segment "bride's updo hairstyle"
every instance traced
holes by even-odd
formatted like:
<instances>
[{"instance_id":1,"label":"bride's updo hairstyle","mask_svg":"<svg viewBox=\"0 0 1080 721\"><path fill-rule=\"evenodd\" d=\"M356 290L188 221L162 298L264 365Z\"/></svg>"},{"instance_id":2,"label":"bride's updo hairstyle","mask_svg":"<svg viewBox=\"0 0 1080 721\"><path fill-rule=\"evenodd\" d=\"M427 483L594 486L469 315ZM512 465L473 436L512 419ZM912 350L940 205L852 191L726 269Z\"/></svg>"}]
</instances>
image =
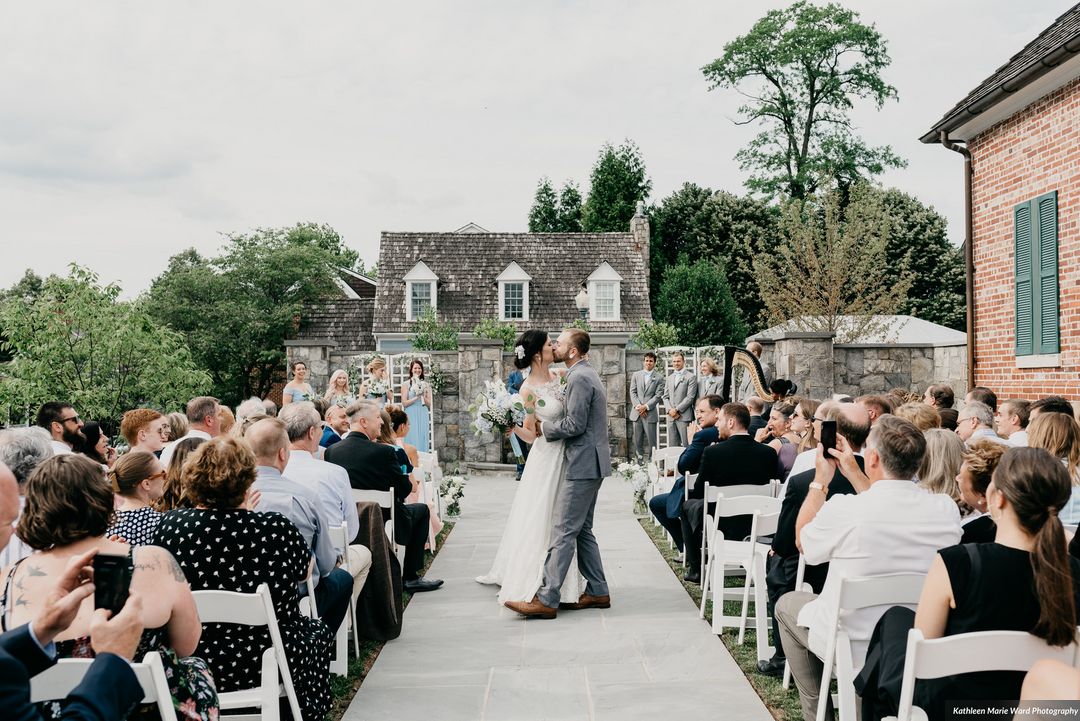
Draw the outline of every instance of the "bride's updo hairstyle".
<instances>
[{"instance_id":1,"label":"bride's updo hairstyle","mask_svg":"<svg viewBox=\"0 0 1080 721\"><path fill-rule=\"evenodd\" d=\"M541 353L549 338L548 333L544 331L534 330L527 330L517 340L514 350L515 354L514 364L517 369L527 369L536 355Z\"/></svg>"}]
</instances>

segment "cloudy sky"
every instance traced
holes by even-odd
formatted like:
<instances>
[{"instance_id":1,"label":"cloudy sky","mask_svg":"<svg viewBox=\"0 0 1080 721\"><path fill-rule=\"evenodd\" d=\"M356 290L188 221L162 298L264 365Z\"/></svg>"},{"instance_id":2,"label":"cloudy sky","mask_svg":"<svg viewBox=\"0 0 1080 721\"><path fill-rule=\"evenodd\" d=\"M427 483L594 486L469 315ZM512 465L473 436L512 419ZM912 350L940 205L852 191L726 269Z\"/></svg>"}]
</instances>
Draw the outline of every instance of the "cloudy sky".
<instances>
[{"instance_id":1,"label":"cloudy sky","mask_svg":"<svg viewBox=\"0 0 1080 721\"><path fill-rule=\"evenodd\" d=\"M404 3L128 2L107 3L5 2L0 8L0 225L4 261L0 266L0 287L12 284L28 266L44 275L81 262L135 295L163 270L169 256L189 246L213 255L226 233L311 220L331 224L369 263L377 258L379 231L450 231L470 221L496 231L522 231L538 177L586 182L600 144L632 138L643 152L658 201L686 181L741 193L744 178L732 157L755 130L732 125L739 96L708 90L700 69L776 2L649 0L630 2L508 0ZM962 235L961 158L937 146L923 146L916 139L951 106L1070 6L1065 0L980 0L881 2L848 2L887 37L893 63L887 74L900 98L880 112L862 108L854 117L869 142L891 144L910 164L882 178L944 212L956 242Z\"/></svg>"}]
</instances>

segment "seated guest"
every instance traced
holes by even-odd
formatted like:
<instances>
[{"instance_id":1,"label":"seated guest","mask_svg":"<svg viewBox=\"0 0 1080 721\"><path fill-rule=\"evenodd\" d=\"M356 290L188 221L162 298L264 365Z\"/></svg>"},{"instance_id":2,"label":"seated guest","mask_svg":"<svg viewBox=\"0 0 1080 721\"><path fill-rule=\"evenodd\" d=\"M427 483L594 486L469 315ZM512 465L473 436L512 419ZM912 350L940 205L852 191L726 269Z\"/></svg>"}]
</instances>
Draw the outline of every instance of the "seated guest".
<instances>
[{"instance_id":1,"label":"seated guest","mask_svg":"<svg viewBox=\"0 0 1080 721\"><path fill-rule=\"evenodd\" d=\"M700 581L701 562L700 553L704 521L704 486L766 485L777 475L777 454L771 447L754 441L748 434L749 413L745 405L730 402L722 406L716 422L716 426L720 442L706 448L702 454L697 482L684 503L680 518L682 535L688 568L685 580L696 583ZM751 531L748 517L733 517L720 520L720 529L726 538L741 540Z\"/></svg>"},{"instance_id":2,"label":"seated guest","mask_svg":"<svg viewBox=\"0 0 1080 721\"><path fill-rule=\"evenodd\" d=\"M328 448L342 439L344 434L348 432L349 422L345 409L335 404L330 406L325 413L325 421L321 436L319 445L324 448Z\"/></svg>"},{"instance_id":3,"label":"seated guest","mask_svg":"<svg viewBox=\"0 0 1080 721\"><path fill-rule=\"evenodd\" d=\"M896 417L906 420L916 426L920 431L924 432L930 429L941 427L941 417L938 411L926 404L918 402L909 402L898 407L895 412Z\"/></svg>"},{"instance_id":4,"label":"seated guest","mask_svg":"<svg viewBox=\"0 0 1080 721\"><path fill-rule=\"evenodd\" d=\"M924 431L927 447L916 477L919 486L932 493L941 493L949 496L957 503L963 516L964 510L960 505L961 496L956 479L963 461L964 444L956 434L940 428L935 428Z\"/></svg>"},{"instance_id":5,"label":"seated guest","mask_svg":"<svg viewBox=\"0 0 1080 721\"><path fill-rule=\"evenodd\" d=\"M26 503L17 528L19 536L37 552L3 571L4 594L0 595L0 618L6 630L30 622L38 612L52 604L50 596L56 582L77 557L84 566L90 551L127 557L134 568L129 589L142 599L141 622L145 628L135 654L138 659L151 650L160 653L177 710L186 711L189 719L217 718L217 696L213 680L205 662L193 656L202 631L193 597L170 552L157 546L134 547L111 541L104 535L114 515L114 495L99 464L78 454L64 454L47 459L37 467L26 484ZM78 615L65 630L55 635L56 651L59 658L92 658L95 652L89 637L94 606L92 593L83 598ZM52 705L46 705L44 717L61 718Z\"/></svg>"},{"instance_id":6,"label":"seated guest","mask_svg":"<svg viewBox=\"0 0 1080 721\"><path fill-rule=\"evenodd\" d=\"M342 569L336 568L337 554L329 536L329 522L320 497L320 488L302 484L282 474L290 458L289 440L285 425L280 418L267 418L256 423L247 430L244 439L250 447L256 458L256 479L252 487L261 494L255 510L262 512L277 512L289 519L301 533L315 560L311 575L315 590L315 602L319 616L332 631L336 632L347 611L352 591L352 577ZM289 404L282 408L283 413L293 404Z\"/></svg>"},{"instance_id":7,"label":"seated guest","mask_svg":"<svg viewBox=\"0 0 1080 721\"><path fill-rule=\"evenodd\" d=\"M987 405L977 401L971 401L959 413L956 432L965 443L969 445L974 442L984 440L1005 445L1009 445L1008 441L998 436L993 430L993 411Z\"/></svg>"},{"instance_id":8,"label":"seated guest","mask_svg":"<svg viewBox=\"0 0 1080 721\"><path fill-rule=\"evenodd\" d=\"M766 584L771 611L782 595L794 590L798 567L799 552L795 542L796 521L803 502L815 477L815 467L806 471L791 475L788 480L767 566ZM818 415L824 414L824 419L837 422L837 443L853 454L859 469L863 467L861 452L871 427L868 410L861 404L841 404L826 402L818 410ZM772 659L758 662L758 670L766 675L779 676L783 673L785 658L776 613L772 612L773 638L776 649ZM817 593L821 592L829 564L805 567L804 579ZM828 488L829 497L839 494L854 494L855 490L837 467Z\"/></svg>"},{"instance_id":9,"label":"seated guest","mask_svg":"<svg viewBox=\"0 0 1080 721\"><path fill-rule=\"evenodd\" d=\"M393 448L377 443L381 431L382 421L379 402L365 399L356 402L347 409L350 421L350 434L339 442L326 450L326 461L342 466L348 472L352 488L364 490L395 491L395 540L406 547L403 575L405 589L411 593L435 590L443 584L441 580L420 578L424 560L424 547L427 540L429 521L429 508L423 504L406 504L402 501L412 492L411 484L402 470L401 465ZM389 520L389 512L384 510L384 514Z\"/></svg>"},{"instance_id":10,"label":"seated guest","mask_svg":"<svg viewBox=\"0 0 1080 721\"><path fill-rule=\"evenodd\" d=\"M815 399L804 398L798 400L791 422L791 430L800 439L797 445L797 455L809 450L816 450L818 443L818 436L821 424L815 422L817 413L821 403Z\"/></svg>"},{"instance_id":11,"label":"seated guest","mask_svg":"<svg viewBox=\"0 0 1080 721\"><path fill-rule=\"evenodd\" d=\"M193 590L225 590L251 594L263 583L268 585L303 718L320 719L327 713L330 703L329 666L335 636L324 622L300 614L298 588L308 575L312 559L310 547L294 524L277 512L252 513L243 505L256 476L256 460L251 450L241 441L228 436L206 442L193 452L185 466L185 492L194 507L170 512L159 522L155 543L172 552ZM209 663L219 693L260 686L262 650L271 645L266 628L224 624L206 624L197 653ZM215 540L218 536L231 539L224 545Z\"/></svg>"},{"instance_id":12,"label":"seated guest","mask_svg":"<svg viewBox=\"0 0 1080 721\"><path fill-rule=\"evenodd\" d=\"M194 437L180 441L175 445L173 455L167 468L162 496L155 504L155 509L162 513L181 508L188 508L192 507L184 492L182 475L184 464L192 452L207 441L205 439Z\"/></svg>"},{"instance_id":13,"label":"seated guest","mask_svg":"<svg viewBox=\"0 0 1080 721\"><path fill-rule=\"evenodd\" d=\"M186 404L186 419L188 423L188 430L185 435L165 446L160 456L163 465L168 466L176 443L183 439L195 437L207 440L220 435L219 403L217 399L209 396L195 397Z\"/></svg>"},{"instance_id":14,"label":"seated guest","mask_svg":"<svg viewBox=\"0 0 1080 721\"><path fill-rule=\"evenodd\" d=\"M940 420L941 428L954 432L957 427L959 414L957 410L952 408L945 409L938 409L938 413Z\"/></svg>"},{"instance_id":15,"label":"seated guest","mask_svg":"<svg viewBox=\"0 0 1080 721\"><path fill-rule=\"evenodd\" d=\"M218 411L219 429L219 434L228 434L235 424L236 423L236 419L231 409L221 404Z\"/></svg>"},{"instance_id":16,"label":"seated guest","mask_svg":"<svg viewBox=\"0 0 1080 721\"><path fill-rule=\"evenodd\" d=\"M1020 700L1022 709L1037 706L1045 707L1045 701L1073 701L1080 700L1080 669L1075 669L1061 661L1054 659L1043 659L1035 663L1024 677ZM1036 712L1032 711L1028 715L1037 717Z\"/></svg>"},{"instance_id":17,"label":"seated guest","mask_svg":"<svg viewBox=\"0 0 1080 721\"><path fill-rule=\"evenodd\" d=\"M242 402L237 407L235 413L235 419L237 423L241 423L247 418L253 416L267 416L266 410L261 399L254 396Z\"/></svg>"},{"instance_id":18,"label":"seated guest","mask_svg":"<svg viewBox=\"0 0 1080 721\"><path fill-rule=\"evenodd\" d=\"M1060 413L1072 417L1076 417L1071 403L1064 397L1055 395L1042 398L1033 402L1029 408L1029 418L1033 421L1038 415L1046 413Z\"/></svg>"},{"instance_id":19,"label":"seated guest","mask_svg":"<svg viewBox=\"0 0 1080 721\"><path fill-rule=\"evenodd\" d=\"M168 423L168 442L176 441L183 437L188 433L189 427L188 421L185 413L177 412L173 412L166 416Z\"/></svg>"},{"instance_id":20,"label":"seated guest","mask_svg":"<svg viewBox=\"0 0 1080 721\"><path fill-rule=\"evenodd\" d=\"M120 428L120 434L127 442L131 451L145 451L158 456L165 445L168 428L168 420L156 410L145 408L127 411L122 418Z\"/></svg>"},{"instance_id":21,"label":"seated guest","mask_svg":"<svg viewBox=\"0 0 1080 721\"><path fill-rule=\"evenodd\" d=\"M1046 449L1064 465L1073 483L1073 493L1061 514L1062 522L1071 525L1080 523L1080 474L1080 424L1071 416L1057 412L1043 412L1034 418L1029 427L1029 447Z\"/></svg>"},{"instance_id":22,"label":"seated guest","mask_svg":"<svg viewBox=\"0 0 1080 721\"><path fill-rule=\"evenodd\" d=\"M1022 399L1013 399L1006 401L1000 405L995 415L996 429L1000 436L1007 439L1012 446L1028 446L1028 433L1027 429L1029 422L1030 402Z\"/></svg>"},{"instance_id":23,"label":"seated guest","mask_svg":"<svg viewBox=\"0 0 1080 721\"><path fill-rule=\"evenodd\" d=\"M352 542L359 530L359 521L347 472L340 466L316 459L315 455L319 447L321 420L312 402L292 403L283 408L278 418L284 424L290 443L288 462L283 472L284 477L313 491L321 499L322 509L330 526L345 526L347 546L334 548L335 553L341 556L348 554L349 568L353 578L352 595L354 603L361 592L371 567L372 556L370 550L361 544Z\"/></svg>"},{"instance_id":24,"label":"seated guest","mask_svg":"<svg viewBox=\"0 0 1080 721\"><path fill-rule=\"evenodd\" d=\"M84 440L74 446L73 451L86 456L99 463L107 469L111 468L115 462L117 457L116 450L109 445L109 438L97 421L91 421L83 424L82 431Z\"/></svg>"},{"instance_id":25,"label":"seated guest","mask_svg":"<svg viewBox=\"0 0 1080 721\"><path fill-rule=\"evenodd\" d=\"M998 399L993 390L983 386L976 386L969 391L965 397L965 405L974 402L979 402L988 406L994 414L998 407Z\"/></svg>"},{"instance_id":26,"label":"seated guest","mask_svg":"<svg viewBox=\"0 0 1080 721\"><path fill-rule=\"evenodd\" d=\"M278 405L272 400L268 398L263 400L264 414L269 417L276 417L278 412Z\"/></svg>"},{"instance_id":27,"label":"seated guest","mask_svg":"<svg viewBox=\"0 0 1080 721\"><path fill-rule=\"evenodd\" d=\"M871 426L883 415L893 413L895 407L890 396L880 395L864 395L855 399L855 402L864 406L867 410L870 418Z\"/></svg>"},{"instance_id":28,"label":"seated guest","mask_svg":"<svg viewBox=\"0 0 1080 721\"><path fill-rule=\"evenodd\" d=\"M821 595L796 590L782 596L776 605L782 642L799 694L805 720L815 719L826 640L838 621L832 614L843 578L906 572L925 573L938 549L955 544L960 538L960 517L955 503L946 496L927 493L911 482L924 456L926 443L922 432L912 424L894 416L882 416L870 432L864 452L865 474L860 472L850 451L832 450L833 461L819 455L815 476L796 520L796 543L808 564L831 563ZM850 612L841 621L851 641L855 668L861 667L869 637L883 609L876 607ZM837 463L858 494L828 496Z\"/></svg>"},{"instance_id":29,"label":"seated guest","mask_svg":"<svg viewBox=\"0 0 1080 721\"><path fill-rule=\"evenodd\" d=\"M796 456L788 474L788 478L798 474L803 473L814 468L817 451L816 442L813 447L802 451ZM805 416L810 422L811 431L816 439L820 434L822 420L828 418L831 411L839 404L834 401L828 400L817 405L813 413ZM797 410L795 416L804 415L805 411Z\"/></svg>"},{"instance_id":30,"label":"seated guest","mask_svg":"<svg viewBox=\"0 0 1080 721\"><path fill-rule=\"evenodd\" d=\"M994 473L987 504L999 530L995 542L944 547L934 556L916 611L897 606L888 610L876 625L866 664L855 683L863 699L862 721L869 721L896 713L908 632L917 627L928 640L972 632L1007 630L1028 632L1059 648L1074 643L1080 598L1080 562L1066 555L1064 533L1058 514L1070 495L1071 482L1062 465L1045 450L1030 448L1007 448ZM916 681L914 701L931 719L953 719L955 703L988 700L1016 701L1022 692L1023 672L996 671Z\"/></svg>"},{"instance_id":31,"label":"seated guest","mask_svg":"<svg viewBox=\"0 0 1080 721\"><path fill-rule=\"evenodd\" d=\"M751 396L745 401L750 415L750 422L748 430L748 434L752 437L756 437L757 431L767 426L767 417L764 415L765 403L762 399L756 396Z\"/></svg>"},{"instance_id":32,"label":"seated guest","mask_svg":"<svg viewBox=\"0 0 1080 721\"><path fill-rule=\"evenodd\" d=\"M700 398L695 405L695 421L700 430L696 432L691 443L680 455L677 465L677 469L680 475L676 480L670 492L658 494L649 500L649 509L671 536L679 550L683 551L683 538L680 517L685 495L685 475L698 472L704 450L719 440L719 434L716 425L723 402L721 396L711 395Z\"/></svg>"},{"instance_id":33,"label":"seated guest","mask_svg":"<svg viewBox=\"0 0 1080 721\"><path fill-rule=\"evenodd\" d=\"M52 441L53 454L71 453L76 445L85 442L85 437L82 430L84 425L78 414L70 404L62 402L48 402L41 406L36 417L36 424L50 434Z\"/></svg>"},{"instance_id":34,"label":"seated guest","mask_svg":"<svg viewBox=\"0 0 1080 721\"><path fill-rule=\"evenodd\" d=\"M954 404L954 392L952 388L945 384L935 384L928 387L923 398L923 403L928 405L937 409L948 408L952 408Z\"/></svg>"},{"instance_id":35,"label":"seated guest","mask_svg":"<svg viewBox=\"0 0 1080 721\"><path fill-rule=\"evenodd\" d=\"M166 472L157 458L151 453L144 451L132 451L122 456L108 474L113 490L119 497L119 503L116 507L116 518L105 534L133 546L152 545L155 531L162 514L151 506L163 496Z\"/></svg>"},{"instance_id":36,"label":"seated guest","mask_svg":"<svg viewBox=\"0 0 1080 721\"><path fill-rule=\"evenodd\" d=\"M38 427L6 429L0 432L0 475L12 474L17 486L17 503L15 513L8 524L4 526L4 519L0 517L0 529L9 528L17 520L25 501L25 485L32 471L44 460L53 455L50 437L44 430ZM33 550L20 539L16 534L12 534L6 545L0 543L0 568L7 566L31 554Z\"/></svg>"},{"instance_id":37,"label":"seated guest","mask_svg":"<svg viewBox=\"0 0 1080 721\"><path fill-rule=\"evenodd\" d=\"M420 485L423 481L423 475L417 475L417 470L420 466L419 450L415 446L405 441L411 429L410 415L400 406L388 406L383 410L388 414L395 443L405 454L412 469L410 479L413 487L413 491L406 500L406 504L419 502L419 494ZM432 531L436 536L442 530L443 524L438 516L432 499L428 499L429 517Z\"/></svg>"},{"instance_id":38,"label":"seated guest","mask_svg":"<svg viewBox=\"0 0 1080 721\"><path fill-rule=\"evenodd\" d=\"M775 451L778 457L778 463L777 468L772 477L782 479L786 479L792 469L797 453L798 444L801 439L791 428L792 419L796 409L796 404L785 401L777 401L772 407L767 428L758 432L756 440L766 444Z\"/></svg>"},{"instance_id":39,"label":"seated guest","mask_svg":"<svg viewBox=\"0 0 1080 721\"><path fill-rule=\"evenodd\" d=\"M962 533L961 543L992 543L998 530L988 512L987 499L987 491L994 471L1007 447L1000 444L980 440L964 451L962 456L963 462L956 476L956 484L960 494Z\"/></svg>"}]
</instances>

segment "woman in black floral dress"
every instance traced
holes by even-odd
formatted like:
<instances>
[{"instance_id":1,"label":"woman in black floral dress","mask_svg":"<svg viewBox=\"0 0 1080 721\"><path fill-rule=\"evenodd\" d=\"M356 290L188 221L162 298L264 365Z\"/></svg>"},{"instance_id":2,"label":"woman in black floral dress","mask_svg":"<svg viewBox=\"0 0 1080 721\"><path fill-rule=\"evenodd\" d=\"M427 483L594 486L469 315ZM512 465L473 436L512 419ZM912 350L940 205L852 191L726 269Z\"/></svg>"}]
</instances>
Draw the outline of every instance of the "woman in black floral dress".
<instances>
[{"instance_id":1,"label":"woman in black floral dress","mask_svg":"<svg viewBox=\"0 0 1080 721\"><path fill-rule=\"evenodd\" d=\"M116 510L116 520L106 533L134 546L148 545L153 542L154 533L162 515L151 506L162 497L166 473L161 463L152 453L144 451L132 451L120 457L108 475L114 491L121 498Z\"/></svg>"},{"instance_id":2,"label":"woman in black floral dress","mask_svg":"<svg viewBox=\"0 0 1080 721\"><path fill-rule=\"evenodd\" d=\"M168 512L158 526L154 542L172 552L194 590L216 589L252 593L264 582L269 586L300 708L306 721L322 719L330 708L329 667L334 637L323 621L300 614L298 585L308 576L312 555L301 534L289 520L277 513L256 513L243 507L248 491L256 476L254 455L238 440L221 436L198 447L184 467L184 493L196 507ZM205 624L197 654L208 661L221 693L251 687L260 684L261 654L272 643L265 628L220 624Z\"/></svg>"}]
</instances>

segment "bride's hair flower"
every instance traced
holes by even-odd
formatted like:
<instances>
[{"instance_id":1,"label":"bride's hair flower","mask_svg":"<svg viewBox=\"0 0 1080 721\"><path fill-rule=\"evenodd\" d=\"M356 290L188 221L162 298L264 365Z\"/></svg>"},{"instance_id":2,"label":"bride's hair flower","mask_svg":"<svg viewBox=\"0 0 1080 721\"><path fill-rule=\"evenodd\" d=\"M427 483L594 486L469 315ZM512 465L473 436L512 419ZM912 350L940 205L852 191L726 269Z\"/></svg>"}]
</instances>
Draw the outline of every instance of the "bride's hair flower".
<instances>
[{"instance_id":1,"label":"bride's hair flower","mask_svg":"<svg viewBox=\"0 0 1080 721\"><path fill-rule=\"evenodd\" d=\"M525 348L521 345L517 345L514 349L515 354L518 359L523 359L525 356Z\"/></svg>"}]
</instances>

